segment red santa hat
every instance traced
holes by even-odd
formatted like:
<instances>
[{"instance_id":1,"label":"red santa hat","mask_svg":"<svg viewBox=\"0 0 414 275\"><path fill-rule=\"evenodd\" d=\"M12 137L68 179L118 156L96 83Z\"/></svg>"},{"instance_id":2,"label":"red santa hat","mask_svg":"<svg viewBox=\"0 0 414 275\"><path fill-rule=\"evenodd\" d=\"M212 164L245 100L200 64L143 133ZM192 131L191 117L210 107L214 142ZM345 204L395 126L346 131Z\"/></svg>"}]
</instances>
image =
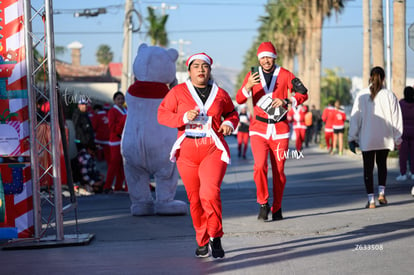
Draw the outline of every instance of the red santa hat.
<instances>
[{"instance_id":1,"label":"red santa hat","mask_svg":"<svg viewBox=\"0 0 414 275\"><path fill-rule=\"evenodd\" d=\"M276 50L271 42L262 42L258 48L257 53L258 58L267 57L276 58L277 56Z\"/></svg>"},{"instance_id":2,"label":"red santa hat","mask_svg":"<svg viewBox=\"0 0 414 275\"><path fill-rule=\"evenodd\" d=\"M192 61L193 61L197 59L203 60L204 61L211 66L213 63L213 61L211 57L204 53L196 53L189 57L186 63L186 65L188 68Z\"/></svg>"}]
</instances>

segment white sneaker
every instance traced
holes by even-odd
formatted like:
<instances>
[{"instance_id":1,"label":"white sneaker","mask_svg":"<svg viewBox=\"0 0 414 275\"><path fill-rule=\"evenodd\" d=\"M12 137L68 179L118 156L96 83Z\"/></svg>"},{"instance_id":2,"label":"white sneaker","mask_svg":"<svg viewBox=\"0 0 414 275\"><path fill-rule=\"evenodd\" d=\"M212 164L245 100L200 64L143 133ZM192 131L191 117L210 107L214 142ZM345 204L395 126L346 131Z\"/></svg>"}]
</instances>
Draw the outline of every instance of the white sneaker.
<instances>
[{"instance_id":1,"label":"white sneaker","mask_svg":"<svg viewBox=\"0 0 414 275\"><path fill-rule=\"evenodd\" d=\"M411 195L414 196L414 185L411 190Z\"/></svg>"},{"instance_id":2,"label":"white sneaker","mask_svg":"<svg viewBox=\"0 0 414 275\"><path fill-rule=\"evenodd\" d=\"M400 176L396 177L396 180L399 181L406 181L407 179L407 175L399 175Z\"/></svg>"}]
</instances>

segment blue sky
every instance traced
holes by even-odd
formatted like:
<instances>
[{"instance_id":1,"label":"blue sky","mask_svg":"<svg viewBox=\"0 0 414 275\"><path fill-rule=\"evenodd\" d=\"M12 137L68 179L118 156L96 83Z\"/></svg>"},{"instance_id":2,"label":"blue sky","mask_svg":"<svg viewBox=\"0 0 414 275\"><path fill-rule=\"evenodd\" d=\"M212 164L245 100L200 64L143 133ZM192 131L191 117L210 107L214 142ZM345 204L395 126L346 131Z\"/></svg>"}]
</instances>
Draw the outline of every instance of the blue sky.
<instances>
[{"instance_id":1,"label":"blue sky","mask_svg":"<svg viewBox=\"0 0 414 275\"><path fill-rule=\"evenodd\" d=\"M213 58L215 64L225 67L240 69L245 55L257 35L257 30L260 25L259 17L264 14L264 6L268 0L177 0L165 3L170 6L179 6L175 9L165 10L169 15L167 26L170 41L189 41L182 49L186 57L192 53L205 52ZM71 1L54 1L54 9L56 13L54 17L55 44L59 46L66 46L75 41L79 41L83 46L81 64L86 65L96 65L95 53L100 44L108 44L114 53L114 62L120 62L122 58L122 27L124 15L124 0L73 0ZM322 47L322 68L340 68L344 76L361 76L362 64L362 1L348 1L343 13L324 20L324 25ZM139 43L149 43L149 39L145 35L148 25L144 20L140 33L134 33L132 45L134 57ZM161 7L162 1L135 1L134 8L145 18L147 14L147 6ZM94 10L104 6L108 12L95 17L74 17L74 12L89 9ZM414 51L407 47L407 77L414 77ZM414 22L414 2L407 4L407 27ZM64 60L70 62L70 50L66 54L57 57ZM169 46L180 49L176 43ZM392 16L392 1L389 2Z\"/></svg>"}]
</instances>

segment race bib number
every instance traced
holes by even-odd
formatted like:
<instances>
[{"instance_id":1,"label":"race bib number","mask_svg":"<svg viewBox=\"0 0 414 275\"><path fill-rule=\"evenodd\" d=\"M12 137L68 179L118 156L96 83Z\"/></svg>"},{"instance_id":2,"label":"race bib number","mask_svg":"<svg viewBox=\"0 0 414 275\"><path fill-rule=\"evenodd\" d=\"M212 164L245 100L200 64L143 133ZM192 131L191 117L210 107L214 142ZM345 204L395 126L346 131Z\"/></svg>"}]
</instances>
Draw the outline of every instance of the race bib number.
<instances>
[{"instance_id":1,"label":"race bib number","mask_svg":"<svg viewBox=\"0 0 414 275\"><path fill-rule=\"evenodd\" d=\"M197 116L197 118L192 121L189 121L186 126L185 132L186 136L197 137L210 137L210 132L212 125L212 117L210 116Z\"/></svg>"}]
</instances>

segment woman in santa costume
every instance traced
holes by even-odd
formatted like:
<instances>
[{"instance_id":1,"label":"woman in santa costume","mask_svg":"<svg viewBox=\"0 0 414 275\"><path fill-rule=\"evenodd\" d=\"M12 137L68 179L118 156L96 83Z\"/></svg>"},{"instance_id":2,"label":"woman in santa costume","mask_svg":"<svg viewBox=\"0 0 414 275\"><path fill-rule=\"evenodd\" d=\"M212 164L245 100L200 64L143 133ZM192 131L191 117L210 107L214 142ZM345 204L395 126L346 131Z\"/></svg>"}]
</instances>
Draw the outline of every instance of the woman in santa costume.
<instances>
[{"instance_id":1,"label":"woman in santa costume","mask_svg":"<svg viewBox=\"0 0 414 275\"><path fill-rule=\"evenodd\" d=\"M200 53L190 56L186 63L189 74L189 79L171 89L162 102L158 110L158 123L174 128L178 128L178 138L172 148L170 156L171 160L177 162L177 167L185 187L190 204L190 209L198 246L195 253L197 257L208 257L210 247L212 258L223 258L225 253L221 245L221 239L223 235L222 224L222 210L220 189L230 158L229 148L224 138L225 134L229 136L239 123L238 114L227 92L220 88L211 78L211 70L212 60L206 53Z\"/></svg>"},{"instance_id":2,"label":"woman in santa costume","mask_svg":"<svg viewBox=\"0 0 414 275\"><path fill-rule=\"evenodd\" d=\"M119 191L123 190L127 191L127 186L125 182L125 188L123 188L123 183L125 179L122 156L120 146L122 134L126 119L127 111L124 106L125 100L124 94L119 91L114 94L113 99L115 104L108 112L109 127L109 131L110 161L107 172L106 181L104 187L104 193L110 193L113 191L112 187L114 178L116 178L114 190Z\"/></svg>"},{"instance_id":3,"label":"woman in santa costume","mask_svg":"<svg viewBox=\"0 0 414 275\"><path fill-rule=\"evenodd\" d=\"M251 97L254 106L252 120L250 126L250 139L251 147L254 159L254 179L257 189L257 201L260 205L258 219L267 220L269 212L272 211L272 220L279 220L283 218L281 207L286 178L284 171L285 157L284 152L288 149L289 137L289 126L286 117L286 112L289 104L295 106L303 103L307 98L307 90L301 82L289 71L275 64L276 55L276 51L271 42L264 42L260 44L257 53L259 62L258 73L255 69L247 73L241 87L236 94L236 100L238 104L243 104ZM268 166L267 162L269 154L271 159L273 180L273 204L271 209L268 202L269 198L268 185Z\"/></svg>"},{"instance_id":4,"label":"woman in santa costume","mask_svg":"<svg viewBox=\"0 0 414 275\"><path fill-rule=\"evenodd\" d=\"M332 149L331 154L335 154L337 151L339 155L343 154L343 138L345 126L346 116L344 109L345 108L341 105L339 100L337 100L336 102L335 100L335 105L334 120L332 124L333 132L334 130L333 135ZM338 151L337 148L337 144L338 146Z\"/></svg>"}]
</instances>

